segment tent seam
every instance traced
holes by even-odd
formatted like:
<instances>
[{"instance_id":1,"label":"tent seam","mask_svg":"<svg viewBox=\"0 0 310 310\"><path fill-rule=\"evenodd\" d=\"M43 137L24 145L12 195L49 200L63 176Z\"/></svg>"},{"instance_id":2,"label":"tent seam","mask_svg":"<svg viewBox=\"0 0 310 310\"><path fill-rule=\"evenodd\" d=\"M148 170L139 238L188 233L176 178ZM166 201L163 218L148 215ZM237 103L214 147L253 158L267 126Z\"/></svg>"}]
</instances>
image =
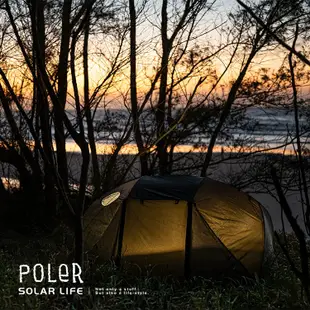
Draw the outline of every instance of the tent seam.
<instances>
[{"instance_id":1,"label":"tent seam","mask_svg":"<svg viewBox=\"0 0 310 310\"><path fill-rule=\"evenodd\" d=\"M228 259L229 259L233 258L236 262L240 264L245 271L249 274L249 272L248 270L233 254L218 237L210 226L205 219L201 214L195 203L195 206L194 206L203 222L207 227L209 229L215 240L216 241L227 251L230 256Z\"/></svg>"}]
</instances>

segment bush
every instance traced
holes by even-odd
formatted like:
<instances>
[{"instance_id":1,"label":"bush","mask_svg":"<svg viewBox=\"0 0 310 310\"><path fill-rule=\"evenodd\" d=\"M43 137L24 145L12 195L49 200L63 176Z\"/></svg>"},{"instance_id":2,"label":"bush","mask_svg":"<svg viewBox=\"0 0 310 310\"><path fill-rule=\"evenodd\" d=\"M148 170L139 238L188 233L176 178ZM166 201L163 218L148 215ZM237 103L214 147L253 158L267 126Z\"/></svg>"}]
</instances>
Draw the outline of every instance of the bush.
<instances>
[{"instance_id":1,"label":"bush","mask_svg":"<svg viewBox=\"0 0 310 310\"><path fill-rule=\"evenodd\" d=\"M170 277L163 278L145 277L130 277L117 270L112 263L108 263L100 266L92 264L91 260L87 261L86 269L83 275L85 286L91 288L90 293L79 297L80 309L92 310L107 309L215 309L310 309L309 305L303 300L300 282L291 271L288 263L278 246L276 246L274 260L270 266L266 266L264 279L255 278L229 279L213 280L199 277L183 282ZM56 264L64 263L69 251L64 241L67 237L61 236L38 240L14 242L6 242L0 251L0 280L1 285L0 301L1 309L5 310L40 309L77 309L75 306L77 299L58 296L17 296L18 286L19 288L18 277L19 264L51 263ZM137 288L141 293L146 291L147 295L95 295L94 287ZM296 240L292 236L288 236L293 255L298 255ZM29 282L29 287L35 284Z\"/></svg>"}]
</instances>

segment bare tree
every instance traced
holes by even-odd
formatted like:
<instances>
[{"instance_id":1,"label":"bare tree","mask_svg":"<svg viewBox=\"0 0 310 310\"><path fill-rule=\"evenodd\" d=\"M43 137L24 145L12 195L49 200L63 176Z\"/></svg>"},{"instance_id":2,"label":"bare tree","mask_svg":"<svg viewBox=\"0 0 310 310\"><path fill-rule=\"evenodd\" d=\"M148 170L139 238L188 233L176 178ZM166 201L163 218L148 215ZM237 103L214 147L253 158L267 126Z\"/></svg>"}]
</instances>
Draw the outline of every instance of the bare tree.
<instances>
[{"instance_id":1,"label":"bare tree","mask_svg":"<svg viewBox=\"0 0 310 310\"><path fill-rule=\"evenodd\" d=\"M207 153L204 160L203 165L201 172L201 176L206 176L208 167L209 167L212 158L213 150L219 134L222 128L230 113L232 107L235 102L241 87L244 79L254 59L261 50L265 47L271 44L268 34L265 29L262 29L259 24L255 24L257 25L253 25L254 29L254 34L252 38L250 33L248 35L251 41L250 45L250 49L247 55L244 55L241 69L236 79L232 83L226 100L225 101L218 123L216 125L209 142ZM243 46L243 44L247 45L246 41L242 41L244 40L243 36L246 31L251 28L251 22L243 12L239 12L238 16L233 16L235 23L233 23L238 30L240 36L236 46ZM272 13L273 12L269 12L268 21L271 24L276 22ZM264 9L264 3L261 8L261 5L255 8L259 10Z\"/></svg>"},{"instance_id":2,"label":"bare tree","mask_svg":"<svg viewBox=\"0 0 310 310\"><path fill-rule=\"evenodd\" d=\"M290 84L289 86L292 91L292 102L294 114L294 120L296 140L296 145L295 154L297 163L298 185L298 190L300 193L302 209L302 214L307 234L309 235L309 216L310 212L309 195L309 189L306 172L304 156L304 152L301 141L301 135L299 107L300 104L299 93L297 85L297 75L296 70L297 62L294 58L294 56L302 63L309 65L310 63L307 57L296 49L297 42L302 33L305 34L308 30L304 23L308 20L307 5L304 1L298 1L293 3L289 3L287 14L289 20L293 20L290 28L292 36L287 36L279 35L271 23L265 21L251 7L240 0L236 0L248 14L270 35L269 36L289 52L287 59L289 68L287 74ZM304 289L308 300L310 300L309 286L310 282L309 271L309 252L305 233L293 215L292 208L287 201L285 193L285 188L282 182L282 169L274 167L271 170L272 181L281 207L299 243L299 250L300 266L290 255L283 225L284 237L283 241L276 232L277 239L295 275L299 278ZM279 13L282 3L276 1L274 4L274 10ZM281 16L279 16L280 25L289 23ZM293 38L292 44L287 43Z\"/></svg>"},{"instance_id":3,"label":"bare tree","mask_svg":"<svg viewBox=\"0 0 310 310\"><path fill-rule=\"evenodd\" d=\"M135 0L129 0L130 20L130 90L131 94L130 97L131 101L132 117L133 121L134 131L135 138L140 156L141 174L144 175L148 174L148 164L144 145L143 140L140 129L139 118L139 113L137 93L137 76L136 51L137 47L136 38L136 26L137 20L135 4Z\"/></svg>"},{"instance_id":4,"label":"bare tree","mask_svg":"<svg viewBox=\"0 0 310 310\"><path fill-rule=\"evenodd\" d=\"M167 93L168 78L169 64L169 60L174 43L178 35L183 32L186 27L194 23L199 14L203 9L207 8L207 10L211 8L214 2L209 3L204 1L185 1L183 10L178 21L176 21L174 29L169 29L168 12L168 1L164 0L162 1L161 16L161 25L160 29L161 33L161 43L162 51L160 69L161 67L160 76L160 81L158 102L156 108L157 140L158 138L157 146L157 150L159 162L159 168L160 174L167 174L168 160L166 137L161 138L165 132L166 107ZM167 32L171 33L170 38Z\"/></svg>"}]
</instances>

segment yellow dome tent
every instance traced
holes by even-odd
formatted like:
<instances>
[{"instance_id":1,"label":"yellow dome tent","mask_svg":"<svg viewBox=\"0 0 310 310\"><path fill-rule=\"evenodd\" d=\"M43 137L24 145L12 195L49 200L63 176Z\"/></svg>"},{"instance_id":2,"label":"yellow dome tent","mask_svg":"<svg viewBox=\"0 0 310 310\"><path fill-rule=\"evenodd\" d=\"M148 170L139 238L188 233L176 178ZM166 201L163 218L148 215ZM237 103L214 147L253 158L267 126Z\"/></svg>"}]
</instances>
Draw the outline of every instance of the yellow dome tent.
<instances>
[{"instance_id":1,"label":"yellow dome tent","mask_svg":"<svg viewBox=\"0 0 310 310\"><path fill-rule=\"evenodd\" d=\"M250 196L228 185L211 179L192 176L144 176L119 186L92 204L85 214L84 221L86 247L96 253L102 261L112 260L129 271L140 272L151 266L153 275L165 275L169 274L177 276L206 275L235 272L242 274L260 273L264 261L273 250L273 231L271 219L266 209Z\"/></svg>"}]
</instances>

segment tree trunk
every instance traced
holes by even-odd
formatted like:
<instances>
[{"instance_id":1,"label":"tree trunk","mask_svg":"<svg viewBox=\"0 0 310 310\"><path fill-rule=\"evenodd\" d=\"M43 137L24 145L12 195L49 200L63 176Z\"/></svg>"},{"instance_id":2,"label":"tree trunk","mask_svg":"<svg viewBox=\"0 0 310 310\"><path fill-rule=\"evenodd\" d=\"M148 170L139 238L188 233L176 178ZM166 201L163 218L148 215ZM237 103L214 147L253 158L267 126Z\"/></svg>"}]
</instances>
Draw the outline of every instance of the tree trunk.
<instances>
[{"instance_id":1,"label":"tree trunk","mask_svg":"<svg viewBox=\"0 0 310 310\"><path fill-rule=\"evenodd\" d=\"M308 234L310 233L310 201L308 192L308 188L306 174L304 165L304 161L302 151L302 146L300 136L299 112L298 103L298 93L295 76L295 71L293 61L293 54L294 53L290 52L288 57L291 76L291 80L293 91L293 99L294 115L296 135L297 151L298 158L299 164L299 168L302 182L301 186L301 190L304 194L306 207L305 218L305 224ZM298 24L296 24L296 29L295 36L292 48L295 49L296 42L298 37ZM302 193L301 196L302 198Z\"/></svg>"},{"instance_id":2,"label":"tree trunk","mask_svg":"<svg viewBox=\"0 0 310 310\"><path fill-rule=\"evenodd\" d=\"M59 59L58 72L58 98L59 104L55 105L54 106L55 117L54 121L55 129L55 136L57 151L56 150L57 158L58 172L62 180L65 190L68 190L68 167L66 149L65 145L64 122L63 124L64 118L65 108L67 93L67 76L68 60L70 37L70 21L72 0L64 0L62 16L62 28L61 43Z\"/></svg>"},{"instance_id":3,"label":"tree trunk","mask_svg":"<svg viewBox=\"0 0 310 310\"><path fill-rule=\"evenodd\" d=\"M88 63L88 50L89 28L89 14L85 26L84 38L83 55L84 77L84 101L85 113L88 131L88 138L91 151L91 156L93 175L93 180L92 180L94 187L94 197L97 197L100 193L100 182L101 184L100 176L100 172L97 154L96 147L96 143L94 135L94 129L91 111L89 96L89 86Z\"/></svg>"},{"instance_id":4,"label":"tree trunk","mask_svg":"<svg viewBox=\"0 0 310 310\"><path fill-rule=\"evenodd\" d=\"M15 167L17 170L19 174L20 180L20 184L21 188L25 189L25 191L34 192L37 190L33 187L32 176L26 167L26 163L22 156L20 156L16 150L12 148L13 149L6 149L2 147L0 147L0 162L6 163L11 165Z\"/></svg>"},{"instance_id":5,"label":"tree trunk","mask_svg":"<svg viewBox=\"0 0 310 310\"><path fill-rule=\"evenodd\" d=\"M75 262L78 263L83 269L84 261L84 243L83 224L83 217L80 217L76 216L75 225Z\"/></svg>"},{"instance_id":6,"label":"tree trunk","mask_svg":"<svg viewBox=\"0 0 310 310\"><path fill-rule=\"evenodd\" d=\"M47 210L47 214L52 215L56 215L56 195L55 184L53 176L53 167L54 163L51 130L49 123L49 106L47 96L37 87L37 92L36 96L37 100L37 107L39 111L42 138L43 150L47 157L43 157L44 165L45 203ZM37 32L33 34L34 39L36 39L34 44L38 44L40 53L36 58L40 58L41 62L45 63L45 30L44 7L44 3L41 1L36 1L36 19L32 21L36 24L33 25L37 27ZM39 72L37 69L38 80L41 80L42 85L43 85L41 77Z\"/></svg>"},{"instance_id":7,"label":"tree trunk","mask_svg":"<svg viewBox=\"0 0 310 310\"><path fill-rule=\"evenodd\" d=\"M141 170L141 175L145 175L148 174L148 170L147 153L143 150L145 150L143 140L140 129L139 116L138 108L137 91L136 79L137 75L136 68L136 19L135 0L129 0L130 16L130 86L131 98L132 118L133 120L135 140L137 145L139 154Z\"/></svg>"},{"instance_id":8,"label":"tree trunk","mask_svg":"<svg viewBox=\"0 0 310 310\"><path fill-rule=\"evenodd\" d=\"M38 162L36 162L33 155L31 151L26 144L23 138L17 125L14 117L10 107L9 101L5 94L1 84L0 85L0 101L2 105L5 115L11 130L13 136L19 147L22 154L29 165L36 180L36 187L41 190L42 186L42 173Z\"/></svg>"},{"instance_id":9,"label":"tree trunk","mask_svg":"<svg viewBox=\"0 0 310 310\"><path fill-rule=\"evenodd\" d=\"M208 168L212 158L213 153L213 149L215 145L218 136L224 124L230 113L232 105L234 104L237 94L239 88L243 80L252 61L258 51L257 47L258 41L259 36L257 36L255 44L247 60L245 65L236 80L233 84L230 90L227 100L224 105L224 107L217 125L213 132L209 143L207 153L203 165L201 172L201 177L206 177Z\"/></svg>"},{"instance_id":10,"label":"tree trunk","mask_svg":"<svg viewBox=\"0 0 310 310\"><path fill-rule=\"evenodd\" d=\"M85 140L80 142L80 146L83 160L81 170L79 194L77 202L77 208L75 213L76 215L75 238L75 258L76 262L80 264L81 268L84 264L84 246L83 223L83 219L85 203L86 191L88 180L88 170L90 158L89 153L88 145Z\"/></svg>"},{"instance_id":11,"label":"tree trunk","mask_svg":"<svg viewBox=\"0 0 310 310\"><path fill-rule=\"evenodd\" d=\"M308 301L310 301L310 290L309 292L310 285L309 262L309 254L307 249L307 245L306 238L305 234L298 223L296 219L293 215L290 207L285 196L278 177L275 168L272 168L271 173L272 178L275 189L278 196L280 205L286 216L293 230L295 235L298 240L299 246L299 253L301 270L298 269L294 263L289 253L285 251L286 256L291 265L292 270L295 274L300 280L305 291Z\"/></svg>"},{"instance_id":12,"label":"tree trunk","mask_svg":"<svg viewBox=\"0 0 310 310\"><path fill-rule=\"evenodd\" d=\"M158 141L157 146L157 151L159 162L159 171L161 175L167 174L167 167L168 155L166 149L166 138L161 138L165 131L165 120L166 98L167 82L168 72L169 56L171 49L171 43L168 38L167 35L168 18L167 15L167 0L163 0L162 11L162 23L161 27L162 49L161 72L160 83L159 98L157 107L156 111L157 137Z\"/></svg>"}]
</instances>

